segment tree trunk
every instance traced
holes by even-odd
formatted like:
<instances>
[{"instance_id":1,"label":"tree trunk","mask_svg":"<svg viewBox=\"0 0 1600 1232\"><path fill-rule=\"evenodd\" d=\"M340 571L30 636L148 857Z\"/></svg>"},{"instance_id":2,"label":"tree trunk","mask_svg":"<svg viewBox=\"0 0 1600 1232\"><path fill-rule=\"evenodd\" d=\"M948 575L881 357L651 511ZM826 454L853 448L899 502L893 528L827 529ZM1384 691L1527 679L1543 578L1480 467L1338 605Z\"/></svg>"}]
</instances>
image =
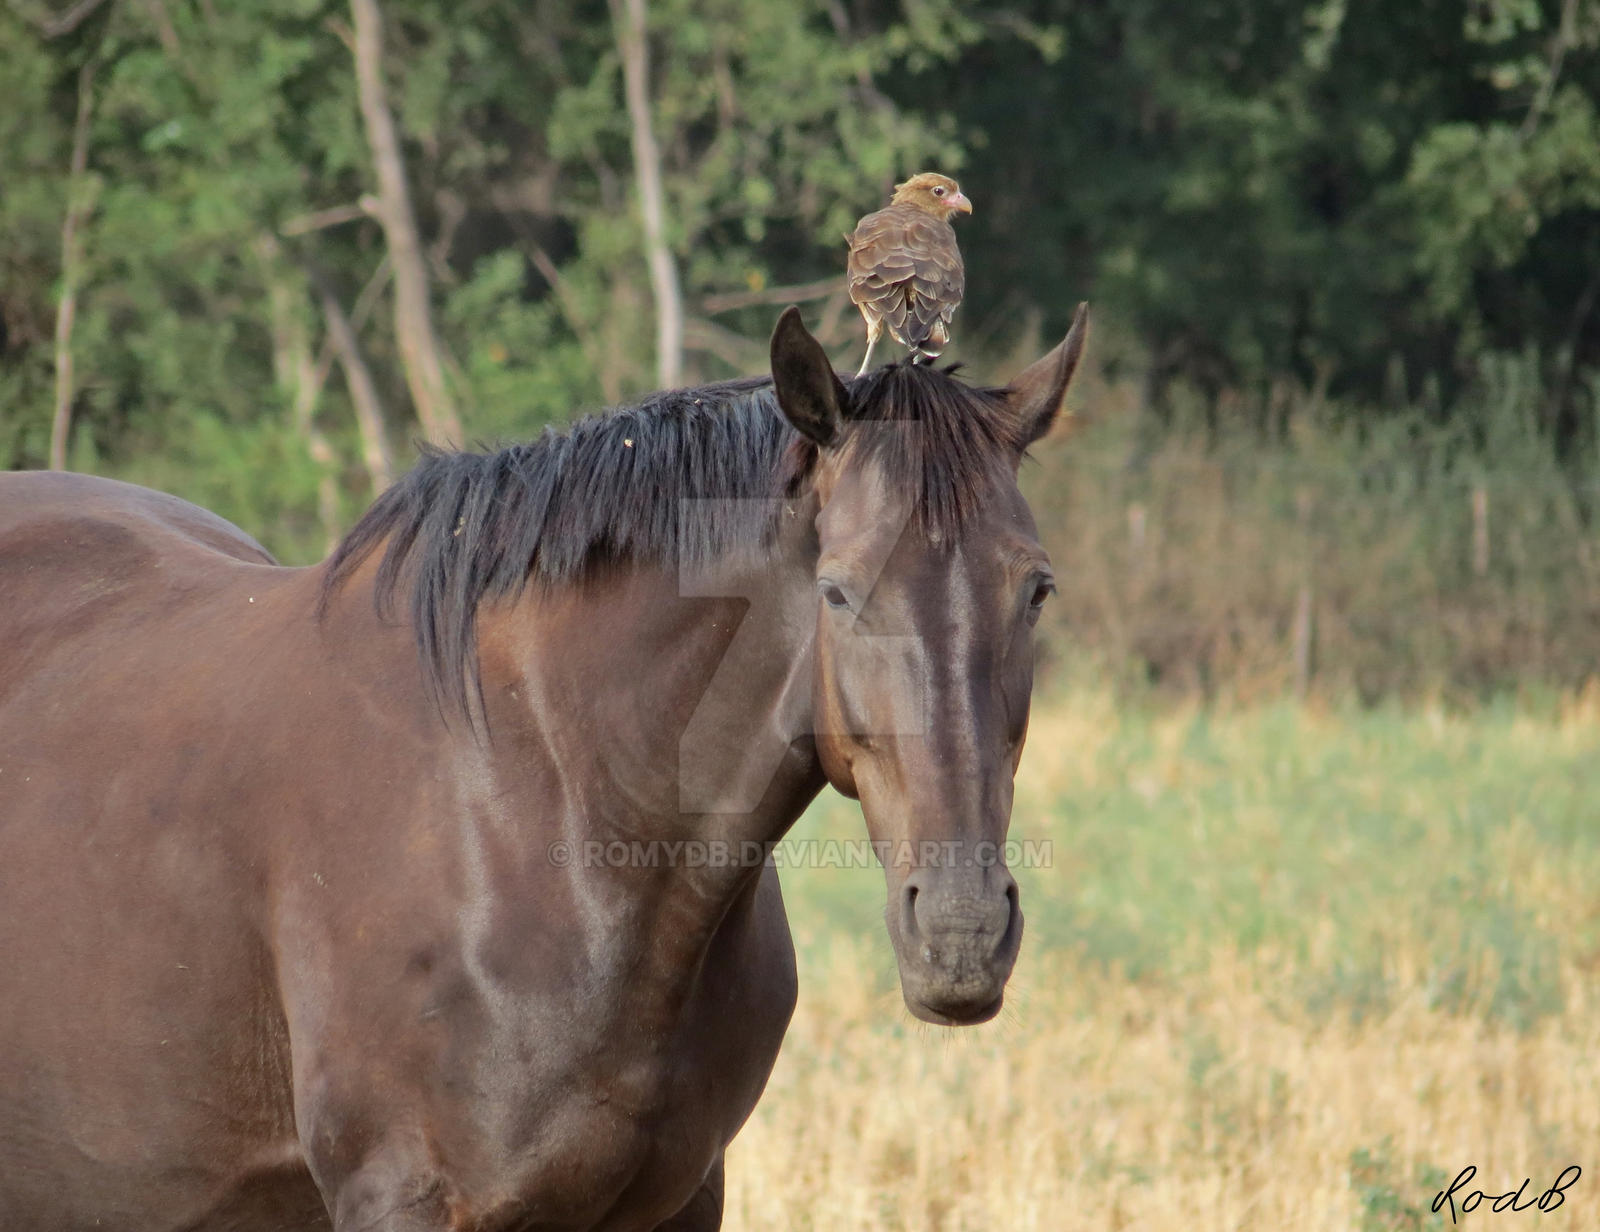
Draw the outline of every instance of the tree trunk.
<instances>
[{"instance_id":1,"label":"tree trunk","mask_svg":"<svg viewBox=\"0 0 1600 1232\"><path fill-rule=\"evenodd\" d=\"M657 316L657 382L663 388L676 387L681 381L684 321L681 292L676 267L667 239L660 152L653 133L649 89L649 68L645 0L610 0L615 35L623 69L626 100L630 121L633 156L643 218L646 249Z\"/></svg>"},{"instance_id":2,"label":"tree trunk","mask_svg":"<svg viewBox=\"0 0 1600 1232\"><path fill-rule=\"evenodd\" d=\"M65 471L72 423L74 388L73 352L71 346L82 260L79 232L88 211L86 176L89 132L93 106L92 89L94 66L91 60L79 72L77 108L70 161L66 208L61 237L62 285L54 336L55 394L48 458L49 468Z\"/></svg>"},{"instance_id":3,"label":"tree trunk","mask_svg":"<svg viewBox=\"0 0 1600 1232\"><path fill-rule=\"evenodd\" d=\"M280 245L270 232L258 237L256 248L267 287L272 326L274 374L280 388L289 395L293 425L311 460L318 468L318 518L324 534L325 549L331 551L340 533L337 482L337 455L326 435L316 425L315 412L325 380L312 356L306 325L301 313L296 311L296 287L283 269Z\"/></svg>"},{"instance_id":4,"label":"tree trunk","mask_svg":"<svg viewBox=\"0 0 1600 1232\"><path fill-rule=\"evenodd\" d=\"M434 444L460 444L462 433L459 416L447 385L441 345L433 325L427 269L407 186L399 137L386 100L382 71L382 24L377 0L350 0L355 25L353 47L361 109L379 186L375 212L385 232L395 286L395 330L409 389L425 437Z\"/></svg>"},{"instance_id":5,"label":"tree trunk","mask_svg":"<svg viewBox=\"0 0 1600 1232\"><path fill-rule=\"evenodd\" d=\"M355 411L355 430L362 443L362 461L376 497L396 479L394 455L389 447L389 433L384 426L384 406L378 395L378 385L362 354L362 345L328 277L318 263L307 259L301 263L322 307L323 322L328 326L328 338L323 349L338 360L350 398L350 408ZM370 293L383 284L380 268L357 304L357 311L361 313ZM317 365L311 377L319 388L328 371L326 365Z\"/></svg>"},{"instance_id":6,"label":"tree trunk","mask_svg":"<svg viewBox=\"0 0 1600 1232\"><path fill-rule=\"evenodd\" d=\"M382 407L375 382L361 352L355 331L330 287L319 277L318 291L330 339L343 371L355 414L364 463L371 482L373 495L377 496L393 483L395 474L394 462L387 438Z\"/></svg>"}]
</instances>

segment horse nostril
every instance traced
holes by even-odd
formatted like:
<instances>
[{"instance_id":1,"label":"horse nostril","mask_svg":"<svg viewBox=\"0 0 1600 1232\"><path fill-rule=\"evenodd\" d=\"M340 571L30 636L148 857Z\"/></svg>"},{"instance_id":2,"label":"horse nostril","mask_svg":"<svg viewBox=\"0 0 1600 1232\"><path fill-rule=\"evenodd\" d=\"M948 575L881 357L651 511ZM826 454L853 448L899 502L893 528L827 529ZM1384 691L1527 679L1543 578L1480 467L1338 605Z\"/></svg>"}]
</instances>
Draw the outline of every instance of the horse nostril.
<instances>
[{"instance_id":1,"label":"horse nostril","mask_svg":"<svg viewBox=\"0 0 1600 1232\"><path fill-rule=\"evenodd\" d=\"M1019 889L1014 879L1011 879L1005 891L1008 912L1004 931L998 946L997 952L1002 954L1009 953L1014 956L1019 945L1022 922Z\"/></svg>"},{"instance_id":2,"label":"horse nostril","mask_svg":"<svg viewBox=\"0 0 1600 1232\"><path fill-rule=\"evenodd\" d=\"M901 903L901 933L907 941L916 938L919 932L916 914L916 903L919 891L915 884L907 883L904 888Z\"/></svg>"}]
</instances>

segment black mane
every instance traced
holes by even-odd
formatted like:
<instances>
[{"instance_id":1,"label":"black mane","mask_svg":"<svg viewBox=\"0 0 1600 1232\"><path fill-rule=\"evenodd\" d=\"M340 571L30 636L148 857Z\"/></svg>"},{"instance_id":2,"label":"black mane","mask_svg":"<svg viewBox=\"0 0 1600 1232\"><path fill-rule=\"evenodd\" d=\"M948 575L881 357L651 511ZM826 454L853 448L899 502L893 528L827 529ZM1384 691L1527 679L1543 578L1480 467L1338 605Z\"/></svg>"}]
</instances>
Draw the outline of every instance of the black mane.
<instances>
[{"instance_id":1,"label":"black mane","mask_svg":"<svg viewBox=\"0 0 1600 1232\"><path fill-rule=\"evenodd\" d=\"M374 503L331 555L323 584L323 604L372 553L386 543L374 590L380 612L388 615L402 582L409 582L411 616L428 683L438 701L465 712L475 671L475 620L480 603L518 595L530 581L549 586L569 585L604 563L630 561L670 568L706 566L738 547L763 547L773 526L775 502L752 500L796 495L813 469L819 450L790 426L778 408L771 380L763 377L653 394L637 405L582 418L561 434L549 429L532 442L483 453L425 449L417 465ZM847 382L852 410L841 448L876 460L895 489L907 493L925 532L945 542L956 536L984 493L1022 448L1000 390L971 387L948 371L900 363ZM877 427L884 424L915 425L905 430Z\"/></svg>"}]
</instances>

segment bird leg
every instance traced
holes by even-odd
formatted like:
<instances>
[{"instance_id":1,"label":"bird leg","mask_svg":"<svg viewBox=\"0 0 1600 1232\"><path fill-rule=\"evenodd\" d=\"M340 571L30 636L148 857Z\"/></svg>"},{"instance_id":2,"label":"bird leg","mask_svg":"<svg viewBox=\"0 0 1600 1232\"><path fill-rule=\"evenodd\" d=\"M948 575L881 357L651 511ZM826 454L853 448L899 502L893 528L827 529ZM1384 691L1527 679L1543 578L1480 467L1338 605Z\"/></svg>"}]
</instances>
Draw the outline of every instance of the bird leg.
<instances>
[{"instance_id":1,"label":"bird leg","mask_svg":"<svg viewBox=\"0 0 1600 1232\"><path fill-rule=\"evenodd\" d=\"M869 318L863 309L863 317L867 322L868 327L867 350L861 366L856 375L857 379L862 376L868 371L873 351L882 331L882 321Z\"/></svg>"},{"instance_id":2,"label":"bird leg","mask_svg":"<svg viewBox=\"0 0 1600 1232\"><path fill-rule=\"evenodd\" d=\"M869 333L867 349L861 365L856 374L857 379L867 372L870 365L871 358L877 339L876 335Z\"/></svg>"}]
</instances>

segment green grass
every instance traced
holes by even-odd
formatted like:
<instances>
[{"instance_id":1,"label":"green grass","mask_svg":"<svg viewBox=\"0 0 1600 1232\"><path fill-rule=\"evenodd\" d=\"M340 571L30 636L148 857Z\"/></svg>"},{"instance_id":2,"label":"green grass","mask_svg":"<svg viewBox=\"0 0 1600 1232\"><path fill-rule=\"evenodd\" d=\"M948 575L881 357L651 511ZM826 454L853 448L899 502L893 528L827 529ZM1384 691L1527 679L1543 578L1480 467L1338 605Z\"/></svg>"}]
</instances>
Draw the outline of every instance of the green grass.
<instances>
[{"instance_id":1,"label":"green grass","mask_svg":"<svg viewBox=\"0 0 1600 1232\"><path fill-rule=\"evenodd\" d=\"M1600 960L1600 724L1592 709L1533 716L1505 706L1467 716L1385 709L1313 713L1284 704L1235 713L1117 711L1103 694L1045 703L1035 721L1019 782L1012 837L1049 840L1049 867L1017 869L1028 926L1022 962L1059 950L1142 982L1180 978L1202 968L1219 945L1283 969L1302 1010L1356 1017L1385 1011L1400 988L1449 1013L1474 1013L1523 1029L1562 1009L1561 963L1588 971ZM884 984L896 978L882 922L884 887L878 869L800 868L783 874L790 915L803 946L816 952L840 935L877 937ZM858 838L864 830L858 807L830 793L800 822L792 838Z\"/></svg>"}]
</instances>

